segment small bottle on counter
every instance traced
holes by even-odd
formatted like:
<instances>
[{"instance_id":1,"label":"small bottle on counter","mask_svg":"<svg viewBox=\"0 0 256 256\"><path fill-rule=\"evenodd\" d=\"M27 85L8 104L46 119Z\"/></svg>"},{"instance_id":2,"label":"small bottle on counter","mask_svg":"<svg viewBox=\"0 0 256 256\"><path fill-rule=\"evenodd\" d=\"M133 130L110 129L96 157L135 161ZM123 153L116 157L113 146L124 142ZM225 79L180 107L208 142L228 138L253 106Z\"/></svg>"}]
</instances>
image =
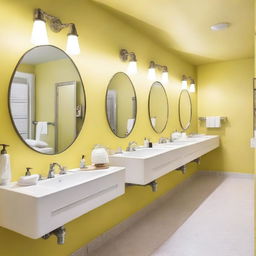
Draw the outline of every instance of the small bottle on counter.
<instances>
[{"instance_id":1,"label":"small bottle on counter","mask_svg":"<svg viewBox=\"0 0 256 256\"><path fill-rule=\"evenodd\" d=\"M149 141L145 136L144 141L144 147L148 148L149 146Z\"/></svg>"},{"instance_id":2,"label":"small bottle on counter","mask_svg":"<svg viewBox=\"0 0 256 256\"><path fill-rule=\"evenodd\" d=\"M80 162L80 168L82 169L86 168L85 155L82 155L82 158Z\"/></svg>"}]
</instances>

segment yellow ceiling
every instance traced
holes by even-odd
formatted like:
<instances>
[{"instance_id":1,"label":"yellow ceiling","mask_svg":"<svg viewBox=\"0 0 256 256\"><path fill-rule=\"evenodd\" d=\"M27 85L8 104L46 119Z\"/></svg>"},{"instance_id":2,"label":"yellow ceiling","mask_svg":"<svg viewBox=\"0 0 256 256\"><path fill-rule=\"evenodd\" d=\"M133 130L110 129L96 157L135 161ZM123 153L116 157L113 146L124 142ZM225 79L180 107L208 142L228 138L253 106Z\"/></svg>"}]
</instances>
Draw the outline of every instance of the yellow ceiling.
<instances>
[{"instance_id":1,"label":"yellow ceiling","mask_svg":"<svg viewBox=\"0 0 256 256\"><path fill-rule=\"evenodd\" d=\"M132 0L93 0L105 6L108 10L113 12L127 22L153 37L164 46L176 52L190 62L196 65L223 60L230 60L251 57L254 55L254 0ZM210 26L220 22L228 22L232 24L228 29L221 31L211 31Z\"/></svg>"}]
</instances>

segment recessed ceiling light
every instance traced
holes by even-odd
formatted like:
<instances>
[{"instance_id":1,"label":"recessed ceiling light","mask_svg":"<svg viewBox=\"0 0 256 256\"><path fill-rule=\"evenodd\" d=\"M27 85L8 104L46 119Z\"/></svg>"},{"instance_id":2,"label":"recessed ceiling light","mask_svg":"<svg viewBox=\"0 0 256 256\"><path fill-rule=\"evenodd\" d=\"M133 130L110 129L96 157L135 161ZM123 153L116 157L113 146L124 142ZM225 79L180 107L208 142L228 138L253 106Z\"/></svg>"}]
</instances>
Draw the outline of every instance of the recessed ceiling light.
<instances>
[{"instance_id":1,"label":"recessed ceiling light","mask_svg":"<svg viewBox=\"0 0 256 256\"><path fill-rule=\"evenodd\" d=\"M215 24L210 27L212 29L210 30L217 31L227 29L230 25L230 23L218 23L216 24Z\"/></svg>"}]
</instances>

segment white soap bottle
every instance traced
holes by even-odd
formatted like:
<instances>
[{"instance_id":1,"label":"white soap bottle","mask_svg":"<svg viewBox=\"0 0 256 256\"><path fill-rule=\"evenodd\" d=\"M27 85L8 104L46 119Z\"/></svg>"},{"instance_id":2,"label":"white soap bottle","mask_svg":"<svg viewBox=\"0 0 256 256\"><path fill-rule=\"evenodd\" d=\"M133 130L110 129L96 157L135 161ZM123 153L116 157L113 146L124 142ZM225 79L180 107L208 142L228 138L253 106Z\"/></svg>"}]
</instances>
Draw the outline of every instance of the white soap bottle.
<instances>
[{"instance_id":1,"label":"white soap bottle","mask_svg":"<svg viewBox=\"0 0 256 256\"><path fill-rule=\"evenodd\" d=\"M5 144L0 144L0 146L3 146L3 148L0 155L0 185L7 185L11 180L11 174L10 157L8 153L7 155L6 147L10 146Z\"/></svg>"},{"instance_id":2,"label":"white soap bottle","mask_svg":"<svg viewBox=\"0 0 256 256\"><path fill-rule=\"evenodd\" d=\"M82 154L82 158L80 162L80 168L82 169L86 168L85 156L83 155Z\"/></svg>"},{"instance_id":3,"label":"white soap bottle","mask_svg":"<svg viewBox=\"0 0 256 256\"><path fill-rule=\"evenodd\" d=\"M145 136L144 141L144 147L148 148L149 146L149 141Z\"/></svg>"}]
</instances>

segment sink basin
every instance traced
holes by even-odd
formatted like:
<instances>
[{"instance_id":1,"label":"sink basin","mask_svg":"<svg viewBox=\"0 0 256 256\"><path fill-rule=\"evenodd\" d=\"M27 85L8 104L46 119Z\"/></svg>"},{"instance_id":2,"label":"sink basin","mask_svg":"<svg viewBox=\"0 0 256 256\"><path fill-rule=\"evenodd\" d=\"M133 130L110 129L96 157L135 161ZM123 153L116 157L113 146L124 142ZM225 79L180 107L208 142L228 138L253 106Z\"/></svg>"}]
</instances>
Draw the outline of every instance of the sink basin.
<instances>
[{"instance_id":1,"label":"sink basin","mask_svg":"<svg viewBox=\"0 0 256 256\"><path fill-rule=\"evenodd\" d=\"M211 151L219 146L219 136L204 136L199 138L186 138L186 139L168 143L156 144L153 145L153 148L142 149L132 152L124 152L123 154L119 154L113 155L109 157L111 165L122 166L126 167L125 178L126 183L129 183L141 185L145 185L160 177L193 160Z\"/></svg>"},{"instance_id":2,"label":"sink basin","mask_svg":"<svg viewBox=\"0 0 256 256\"><path fill-rule=\"evenodd\" d=\"M54 178L40 181L36 185L25 187L18 186L16 182L9 185L0 187L0 226L14 231L31 238L36 239L78 217L125 193L125 169L122 167L111 167L106 169L91 171L83 171L79 169L70 170L66 175L59 175Z\"/></svg>"},{"instance_id":3,"label":"sink basin","mask_svg":"<svg viewBox=\"0 0 256 256\"><path fill-rule=\"evenodd\" d=\"M128 157L137 158L149 158L155 155L156 154L162 153L168 151L168 150L161 148L147 148L143 149L137 149L139 150L129 152L125 151L122 154L123 158L124 157L130 158Z\"/></svg>"}]
</instances>

